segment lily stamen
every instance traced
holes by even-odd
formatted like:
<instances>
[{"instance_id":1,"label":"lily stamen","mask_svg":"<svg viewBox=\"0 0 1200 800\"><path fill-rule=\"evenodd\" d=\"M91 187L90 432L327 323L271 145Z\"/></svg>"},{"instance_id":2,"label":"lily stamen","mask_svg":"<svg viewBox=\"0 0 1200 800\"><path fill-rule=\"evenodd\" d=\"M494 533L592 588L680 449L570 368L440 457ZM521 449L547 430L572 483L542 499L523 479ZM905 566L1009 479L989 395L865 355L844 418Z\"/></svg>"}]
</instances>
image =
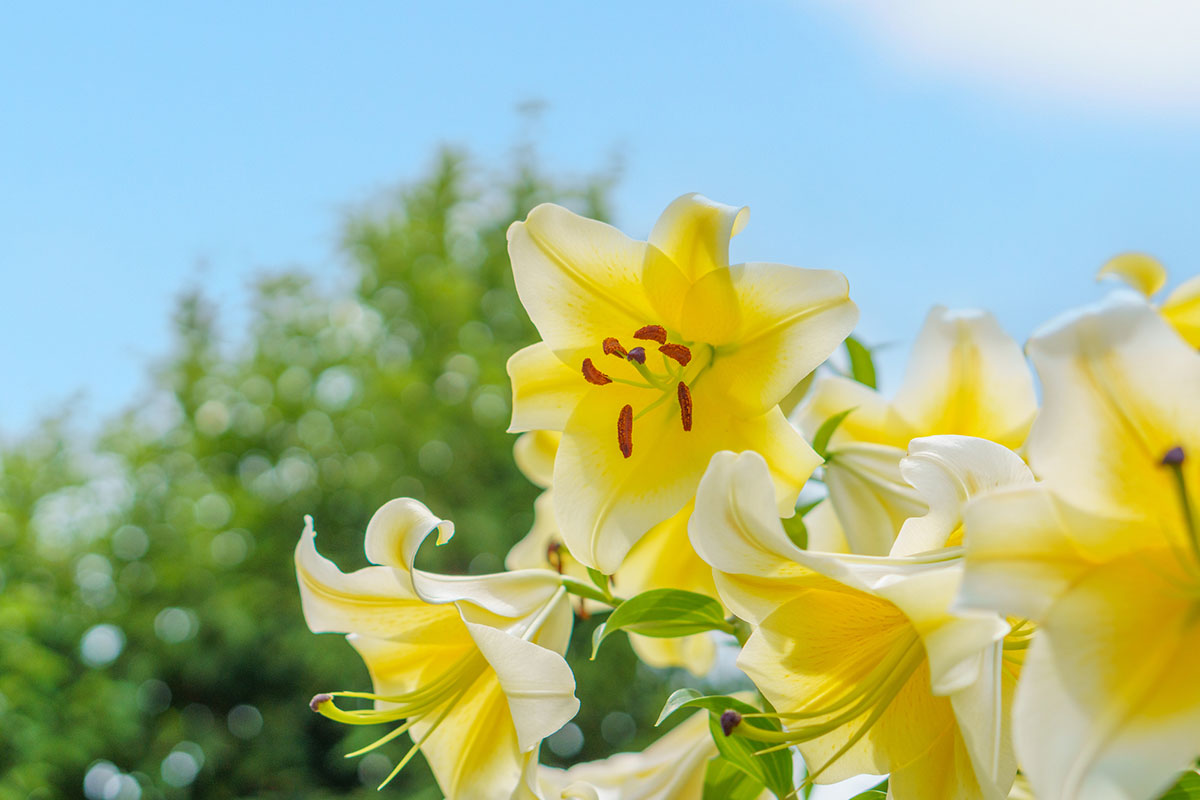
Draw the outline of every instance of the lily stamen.
<instances>
[{"instance_id":1,"label":"lily stamen","mask_svg":"<svg viewBox=\"0 0 1200 800\"><path fill-rule=\"evenodd\" d=\"M609 355L615 355L621 358L627 358L628 354L617 338L609 337L603 340L602 346L604 354Z\"/></svg>"},{"instance_id":2,"label":"lily stamen","mask_svg":"<svg viewBox=\"0 0 1200 800\"><path fill-rule=\"evenodd\" d=\"M582 372L585 379L590 383L596 385L605 385L611 383L612 379L607 375L596 368L594 364L590 358L585 358L582 364Z\"/></svg>"},{"instance_id":3,"label":"lily stamen","mask_svg":"<svg viewBox=\"0 0 1200 800\"><path fill-rule=\"evenodd\" d=\"M675 343L667 343L662 345L658 348L660 352L674 360L684 367L692 360L692 354L690 349L684 345Z\"/></svg>"},{"instance_id":4,"label":"lily stamen","mask_svg":"<svg viewBox=\"0 0 1200 800\"><path fill-rule=\"evenodd\" d=\"M681 411L682 427L685 432L692 430L692 400L689 389L685 383L680 381L677 387L677 395Z\"/></svg>"},{"instance_id":5,"label":"lily stamen","mask_svg":"<svg viewBox=\"0 0 1200 800\"><path fill-rule=\"evenodd\" d=\"M1175 446L1165 453L1160 464L1169 468L1172 472L1180 503L1190 544L1196 559L1200 561L1200 527L1197 522L1190 498L1186 480L1183 470L1183 465L1185 461L1185 452L1181 446Z\"/></svg>"},{"instance_id":6,"label":"lily stamen","mask_svg":"<svg viewBox=\"0 0 1200 800\"><path fill-rule=\"evenodd\" d=\"M618 444L623 456L627 458L631 457L633 448L632 438L633 418L633 411L631 405L627 404L621 409L618 420Z\"/></svg>"},{"instance_id":7,"label":"lily stamen","mask_svg":"<svg viewBox=\"0 0 1200 800\"><path fill-rule=\"evenodd\" d=\"M661 345L665 343L667 338L667 332L665 328L659 325L646 325L636 331L633 335L635 339L647 340L651 340Z\"/></svg>"}]
</instances>

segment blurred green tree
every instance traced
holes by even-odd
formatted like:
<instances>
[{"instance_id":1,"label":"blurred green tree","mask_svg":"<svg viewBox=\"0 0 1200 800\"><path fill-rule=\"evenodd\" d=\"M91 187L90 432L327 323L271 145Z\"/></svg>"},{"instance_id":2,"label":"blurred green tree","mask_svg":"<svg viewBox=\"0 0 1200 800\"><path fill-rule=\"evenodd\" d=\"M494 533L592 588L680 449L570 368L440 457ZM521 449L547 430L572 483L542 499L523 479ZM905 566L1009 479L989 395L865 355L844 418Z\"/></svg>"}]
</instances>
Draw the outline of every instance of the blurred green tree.
<instances>
[{"instance_id":1,"label":"blurred green tree","mask_svg":"<svg viewBox=\"0 0 1200 800\"><path fill-rule=\"evenodd\" d=\"M318 281L300 270L264 277L255 285L248 337L231 336L201 289L184 294L174 318L174 347L141 403L90 438L72 432L69 414L0 449L0 800L84 795L95 798L254 797L369 797L391 766L387 750L349 761L341 756L379 733L347 730L308 712L307 698L319 690L368 687L365 669L341 637L311 635L302 620L290 557L306 513L315 516L322 549L348 570L363 565L362 534L373 510L394 496L414 496L459 526L453 544L428 555L441 569L476 572L499 570L506 550L530 528L535 490L512 463L506 358L537 337L515 295L506 251L505 228L542 200L565 203L594 218L607 218L611 173L566 186L545 178L526 149L509 174L488 177L457 152L442 152L430 172L375 209L351 216L344 229L348 271L339 281ZM626 645L608 647L601 665L586 663L588 624L583 624L571 656L580 673L582 759L642 743L665 694L662 675L638 666ZM437 798L427 770L415 763L388 791L402 797Z\"/></svg>"}]
</instances>

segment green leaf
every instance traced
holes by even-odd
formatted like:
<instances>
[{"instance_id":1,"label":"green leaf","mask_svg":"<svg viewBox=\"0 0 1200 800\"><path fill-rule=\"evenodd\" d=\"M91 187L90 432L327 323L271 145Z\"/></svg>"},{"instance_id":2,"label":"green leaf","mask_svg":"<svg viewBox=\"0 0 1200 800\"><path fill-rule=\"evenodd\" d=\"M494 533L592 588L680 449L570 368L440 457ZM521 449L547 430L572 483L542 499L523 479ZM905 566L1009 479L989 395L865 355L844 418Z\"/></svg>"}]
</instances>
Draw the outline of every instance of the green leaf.
<instances>
[{"instance_id":1,"label":"green leaf","mask_svg":"<svg viewBox=\"0 0 1200 800\"><path fill-rule=\"evenodd\" d=\"M1180 779L1167 793L1162 796L1161 800L1200 800L1200 775L1193 770L1183 774Z\"/></svg>"},{"instance_id":2,"label":"green leaf","mask_svg":"<svg viewBox=\"0 0 1200 800\"><path fill-rule=\"evenodd\" d=\"M588 567L588 577L592 578L592 582L599 588L602 593L608 594L608 576L599 570L593 570L592 567Z\"/></svg>"},{"instance_id":3,"label":"green leaf","mask_svg":"<svg viewBox=\"0 0 1200 800\"><path fill-rule=\"evenodd\" d=\"M674 692L668 699L659 718L658 725L675 712L683 708L702 708L710 712L710 730L720 755L734 767L762 784L780 799L794 791L792 757L788 748L761 755L754 754L769 745L736 735L726 736L720 727L719 716L726 711L733 710L743 714L754 714L760 711L754 706L732 697L723 695L703 695L696 690L684 688ZM754 726L766 730L777 731L781 728L776 720L760 717L746 717L741 724Z\"/></svg>"},{"instance_id":4,"label":"green leaf","mask_svg":"<svg viewBox=\"0 0 1200 800\"><path fill-rule=\"evenodd\" d=\"M719 601L706 595L675 589L656 589L635 596L619 604L603 625L597 627L593 634L593 660L601 643L610 635L620 630L656 638L674 638L714 630L720 630L732 634L733 626L724 619L724 610Z\"/></svg>"},{"instance_id":5,"label":"green leaf","mask_svg":"<svg viewBox=\"0 0 1200 800\"><path fill-rule=\"evenodd\" d=\"M851 800L883 800L887 797L888 780L886 779L874 787L854 796Z\"/></svg>"},{"instance_id":6,"label":"green leaf","mask_svg":"<svg viewBox=\"0 0 1200 800\"><path fill-rule=\"evenodd\" d=\"M563 577L563 586L568 593L607 604L612 604L612 598L596 588L586 583L567 577Z\"/></svg>"},{"instance_id":7,"label":"green leaf","mask_svg":"<svg viewBox=\"0 0 1200 800\"><path fill-rule=\"evenodd\" d=\"M853 412L856 408L850 408L832 416L825 420L815 433L812 444L813 448L823 459L827 459L827 448L832 435L849 414Z\"/></svg>"},{"instance_id":8,"label":"green leaf","mask_svg":"<svg viewBox=\"0 0 1200 800\"><path fill-rule=\"evenodd\" d=\"M786 533L791 541L800 549L807 549L808 543L808 531L801 514L797 513L789 518L782 518L781 522Z\"/></svg>"},{"instance_id":9,"label":"green leaf","mask_svg":"<svg viewBox=\"0 0 1200 800\"><path fill-rule=\"evenodd\" d=\"M718 755L709 761L706 770L702 800L756 800L766 788L762 783Z\"/></svg>"},{"instance_id":10,"label":"green leaf","mask_svg":"<svg viewBox=\"0 0 1200 800\"><path fill-rule=\"evenodd\" d=\"M794 515L789 518L781 518L781 522L790 540L801 549L808 549L808 530L803 517L823 500L819 499L797 507Z\"/></svg>"},{"instance_id":11,"label":"green leaf","mask_svg":"<svg viewBox=\"0 0 1200 800\"><path fill-rule=\"evenodd\" d=\"M876 372L871 351L855 338L851 336L844 341L850 361L851 376L854 380L871 388L877 388Z\"/></svg>"}]
</instances>

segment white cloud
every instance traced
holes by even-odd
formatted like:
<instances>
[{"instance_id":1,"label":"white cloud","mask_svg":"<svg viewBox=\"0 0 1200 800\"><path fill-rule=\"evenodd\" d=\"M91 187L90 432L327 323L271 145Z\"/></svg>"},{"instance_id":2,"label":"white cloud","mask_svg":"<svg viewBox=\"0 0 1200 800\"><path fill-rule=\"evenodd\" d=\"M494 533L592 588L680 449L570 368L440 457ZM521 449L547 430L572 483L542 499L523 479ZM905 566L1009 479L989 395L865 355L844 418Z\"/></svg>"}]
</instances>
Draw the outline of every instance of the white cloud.
<instances>
[{"instance_id":1,"label":"white cloud","mask_svg":"<svg viewBox=\"0 0 1200 800\"><path fill-rule=\"evenodd\" d=\"M891 46L920 65L957 76L983 79L1017 92L1132 110L1200 112L1200 0L826 0L828 4L872 31Z\"/></svg>"}]
</instances>

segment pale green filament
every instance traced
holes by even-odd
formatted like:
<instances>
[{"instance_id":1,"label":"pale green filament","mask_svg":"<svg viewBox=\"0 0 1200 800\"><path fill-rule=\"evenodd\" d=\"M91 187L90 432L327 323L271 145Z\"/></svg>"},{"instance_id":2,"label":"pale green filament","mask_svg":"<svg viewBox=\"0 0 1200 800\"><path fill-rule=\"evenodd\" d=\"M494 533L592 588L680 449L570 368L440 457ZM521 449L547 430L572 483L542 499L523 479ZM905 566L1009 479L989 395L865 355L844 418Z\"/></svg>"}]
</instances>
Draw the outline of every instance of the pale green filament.
<instances>
[{"instance_id":1,"label":"pale green filament","mask_svg":"<svg viewBox=\"0 0 1200 800\"><path fill-rule=\"evenodd\" d=\"M1166 463L1173 475L1185 523L1185 527L1193 554L1198 562L1200 562L1200 532L1190 498L1182 463Z\"/></svg>"},{"instance_id":2,"label":"pale green filament","mask_svg":"<svg viewBox=\"0 0 1200 800\"><path fill-rule=\"evenodd\" d=\"M832 689L819 695L812 701L810 709L794 712L747 714L746 717L771 717L783 722L824 717L822 721L797 726L781 731L766 730L749 725L736 727L735 734L771 745L755 753L759 755L783 749L818 738L865 716L861 728L821 768L807 777L805 783L809 784L859 742L882 715L927 657L916 633L909 630L899 639L889 655L848 691Z\"/></svg>"},{"instance_id":3,"label":"pale green filament","mask_svg":"<svg viewBox=\"0 0 1200 800\"><path fill-rule=\"evenodd\" d=\"M488 664L479 650L473 650L432 681L411 692L393 695L345 691L328 693L327 698L315 705L315 710L334 721L352 725L368 725L388 723L404 720L402 724L368 745L346 755L348 759L371 751L391 741L409 730L416 723L437 714L427 732L413 745L405 756L379 787L386 786L402 769L484 673ZM341 709L333 702L335 697L366 699L394 706L383 709Z\"/></svg>"}]
</instances>

